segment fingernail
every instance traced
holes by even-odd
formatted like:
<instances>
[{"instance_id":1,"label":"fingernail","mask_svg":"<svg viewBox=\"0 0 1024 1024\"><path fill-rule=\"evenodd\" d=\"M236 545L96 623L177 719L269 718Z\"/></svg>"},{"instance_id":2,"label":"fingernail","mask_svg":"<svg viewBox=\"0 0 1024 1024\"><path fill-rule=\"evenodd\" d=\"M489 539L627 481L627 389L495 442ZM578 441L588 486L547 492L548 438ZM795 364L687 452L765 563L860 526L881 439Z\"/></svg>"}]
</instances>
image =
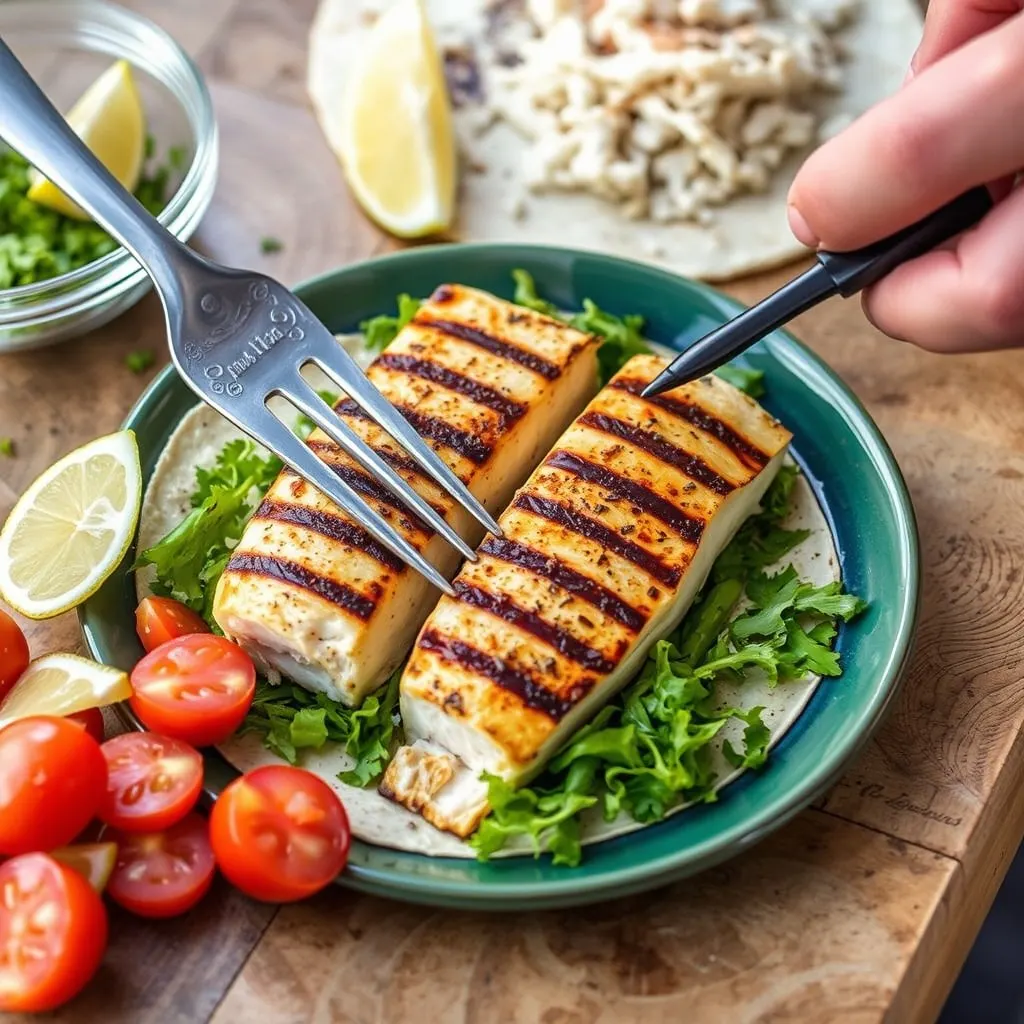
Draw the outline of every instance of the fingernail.
<instances>
[{"instance_id":1,"label":"fingernail","mask_svg":"<svg viewBox=\"0 0 1024 1024\"><path fill-rule=\"evenodd\" d=\"M807 247L816 248L818 244L818 239L797 207L791 204L787 210L790 229L796 238Z\"/></svg>"}]
</instances>

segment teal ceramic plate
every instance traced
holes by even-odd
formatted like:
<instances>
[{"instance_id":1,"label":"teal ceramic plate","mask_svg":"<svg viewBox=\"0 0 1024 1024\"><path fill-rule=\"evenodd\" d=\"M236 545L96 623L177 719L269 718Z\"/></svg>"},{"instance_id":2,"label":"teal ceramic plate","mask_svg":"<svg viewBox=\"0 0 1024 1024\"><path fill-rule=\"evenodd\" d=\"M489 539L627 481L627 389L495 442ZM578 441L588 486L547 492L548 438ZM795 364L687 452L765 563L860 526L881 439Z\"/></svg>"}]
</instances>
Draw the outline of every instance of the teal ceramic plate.
<instances>
[{"instance_id":1,"label":"teal ceramic plate","mask_svg":"<svg viewBox=\"0 0 1024 1024\"><path fill-rule=\"evenodd\" d=\"M650 888L704 869L750 847L818 797L837 777L875 728L896 688L909 653L918 599L918 548L912 506L901 474L885 441L860 404L829 368L789 335L778 331L748 353L745 363L766 373L766 407L794 433L793 452L803 467L832 526L847 587L869 601L869 611L839 634L845 674L818 687L806 709L775 749L765 770L747 773L726 789L720 802L692 808L660 824L587 848L583 864L575 869L552 867L549 858L502 860L486 864L401 853L356 841L342 885L388 897L430 904L491 909L564 906L608 899ZM351 331L363 318L392 309L399 291L422 296L444 281L461 282L511 298L511 268L524 267L534 274L544 294L564 308L578 308L585 296L617 314L642 313L650 337L677 349L738 312L739 306L711 289L641 264L563 249L501 245L456 245L408 250L324 274L295 290L333 331ZM80 614L86 642L94 658L129 669L142 653L134 632L133 551ZM171 432L195 399L169 367L147 390L124 424L137 432L146 480ZM217 754L208 756L207 783L215 793L237 773Z\"/></svg>"}]
</instances>

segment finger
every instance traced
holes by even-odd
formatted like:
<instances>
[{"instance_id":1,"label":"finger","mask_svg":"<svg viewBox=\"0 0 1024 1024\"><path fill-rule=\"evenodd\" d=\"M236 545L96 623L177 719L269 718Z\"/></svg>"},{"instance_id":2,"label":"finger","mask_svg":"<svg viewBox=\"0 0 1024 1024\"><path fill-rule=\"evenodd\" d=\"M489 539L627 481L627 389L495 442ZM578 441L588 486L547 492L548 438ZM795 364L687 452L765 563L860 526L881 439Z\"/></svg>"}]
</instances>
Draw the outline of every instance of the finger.
<instances>
[{"instance_id":1,"label":"finger","mask_svg":"<svg viewBox=\"0 0 1024 1024\"><path fill-rule=\"evenodd\" d=\"M928 7L922 42L911 63L913 74L919 73L940 59L976 37L996 27L1024 7L1024 0L931 0Z\"/></svg>"},{"instance_id":2,"label":"finger","mask_svg":"<svg viewBox=\"0 0 1024 1024\"><path fill-rule=\"evenodd\" d=\"M977 351L1024 345L1024 189L1018 188L994 209L977 228L963 235L953 247L938 250L903 265L864 293L864 308L870 320L887 335L938 352Z\"/></svg>"},{"instance_id":3,"label":"finger","mask_svg":"<svg viewBox=\"0 0 1024 1024\"><path fill-rule=\"evenodd\" d=\"M1024 133L1008 128L1024 121L1024 83L1019 56L1024 50L1024 15L1017 15L996 29L958 49L914 78L906 87L866 113L849 128L814 152L798 173L789 193L792 229L805 244L847 251L877 240L923 217L970 187L1003 177L1024 166Z\"/></svg>"}]
</instances>

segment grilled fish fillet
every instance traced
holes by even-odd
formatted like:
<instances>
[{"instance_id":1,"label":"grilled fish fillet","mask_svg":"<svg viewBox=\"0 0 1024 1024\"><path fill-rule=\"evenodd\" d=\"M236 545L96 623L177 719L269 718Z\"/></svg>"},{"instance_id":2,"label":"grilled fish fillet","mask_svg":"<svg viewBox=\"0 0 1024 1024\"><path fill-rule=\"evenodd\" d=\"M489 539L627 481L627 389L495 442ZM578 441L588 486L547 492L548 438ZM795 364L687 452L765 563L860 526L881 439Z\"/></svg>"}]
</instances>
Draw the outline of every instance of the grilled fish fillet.
<instances>
[{"instance_id":1,"label":"grilled fish fillet","mask_svg":"<svg viewBox=\"0 0 1024 1024\"><path fill-rule=\"evenodd\" d=\"M408 746L400 748L387 771L380 790L441 828L465 837L487 811L484 770L519 785L531 779L574 731L640 669L649 648L679 622L707 577L713 561L758 503L777 471L792 436L751 399L717 377L707 377L649 401L638 394L667 364L660 357L640 356L631 360L566 432L499 519L505 538L488 537L479 549L480 561L465 565L453 583L458 596L440 600L421 631L401 681L401 709Z\"/></svg>"},{"instance_id":2,"label":"grilled fish fillet","mask_svg":"<svg viewBox=\"0 0 1024 1024\"><path fill-rule=\"evenodd\" d=\"M374 540L354 521L293 473L283 471L253 516L219 581L213 614L226 635L246 648L260 667L353 706L400 665L438 592ZM428 441L492 513L500 511L560 433L597 389L596 339L557 321L467 287L442 285L367 372L370 379ZM454 572L459 555L321 432L313 431L307 443L447 576ZM342 419L387 460L473 545L480 539L482 529L438 487L424 477L381 428L362 416L356 404L344 399L335 406Z\"/></svg>"}]
</instances>

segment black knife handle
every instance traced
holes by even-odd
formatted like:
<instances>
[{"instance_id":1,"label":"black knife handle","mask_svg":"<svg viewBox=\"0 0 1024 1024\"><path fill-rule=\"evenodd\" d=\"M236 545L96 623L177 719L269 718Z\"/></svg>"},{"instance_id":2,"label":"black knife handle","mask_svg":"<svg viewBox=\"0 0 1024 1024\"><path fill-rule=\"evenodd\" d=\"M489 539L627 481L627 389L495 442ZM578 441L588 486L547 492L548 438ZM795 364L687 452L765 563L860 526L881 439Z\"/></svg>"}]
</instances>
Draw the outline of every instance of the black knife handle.
<instances>
[{"instance_id":1,"label":"black knife handle","mask_svg":"<svg viewBox=\"0 0 1024 1024\"><path fill-rule=\"evenodd\" d=\"M818 251L817 257L843 297L848 297L875 283L901 264L922 255L978 223L992 208L993 202L987 187L979 186L966 192L939 209L906 228L877 242L851 252Z\"/></svg>"}]
</instances>

